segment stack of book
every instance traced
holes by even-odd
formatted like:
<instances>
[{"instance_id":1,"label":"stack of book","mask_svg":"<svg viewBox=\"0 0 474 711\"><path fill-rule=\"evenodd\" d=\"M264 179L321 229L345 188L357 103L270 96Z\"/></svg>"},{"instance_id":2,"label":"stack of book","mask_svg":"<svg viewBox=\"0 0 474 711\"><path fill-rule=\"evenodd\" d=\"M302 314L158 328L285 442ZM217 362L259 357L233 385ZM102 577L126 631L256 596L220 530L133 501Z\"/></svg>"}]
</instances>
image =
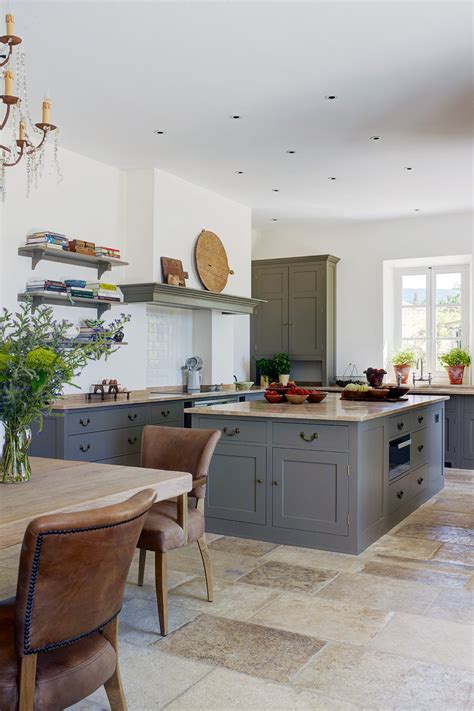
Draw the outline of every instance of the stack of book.
<instances>
[{"instance_id":1,"label":"stack of book","mask_svg":"<svg viewBox=\"0 0 474 711\"><path fill-rule=\"evenodd\" d=\"M51 280L32 280L27 283L27 287L26 289L27 293L32 295L39 294L48 294L55 293L67 295L67 288L64 282Z\"/></svg>"},{"instance_id":2,"label":"stack of book","mask_svg":"<svg viewBox=\"0 0 474 711\"><path fill-rule=\"evenodd\" d=\"M91 256L96 256L95 247L95 243L81 240L72 240L68 242L67 249L70 251Z\"/></svg>"},{"instance_id":3,"label":"stack of book","mask_svg":"<svg viewBox=\"0 0 474 711\"><path fill-rule=\"evenodd\" d=\"M75 340L82 342L88 342L94 340L95 336L101 329L84 326L80 326L80 332Z\"/></svg>"},{"instance_id":4,"label":"stack of book","mask_svg":"<svg viewBox=\"0 0 474 711\"><path fill-rule=\"evenodd\" d=\"M53 232L36 232L27 237L26 244L28 246L38 245L61 250L68 248L68 241L65 235Z\"/></svg>"},{"instance_id":5,"label":"stack of book","mask_svg":"<svg viewBox=\"0 0 474 711\"><path fill-rule=\"evenodd\" d=\"M68 294L73 298L95 299L95 294L94 290L89 287L89 285L82 286L68 286Z\"/></svg>"},{"instance_id":6,"label":"stack of book","mask_svg":"<svg viewBox=\"0 0 474 711\"><path fill-rule=\"evenodd\" d=\"M119 287L115 285L102 282L87 282L87 288L93 290L95 298L101 300L121 302L123 301L123 293Z\"/></svg>"},{"instance_id":7,"label":"stack of book","mask_svg":"<svg viewBox=\"0 0 474 711\"><path fill-rule=\"evenodd\" d=\"M112 248L103 246L95 246L95 253L97 257L104 257L120 259L120 250L116 248Z\"/></svg>"}]
</instances>

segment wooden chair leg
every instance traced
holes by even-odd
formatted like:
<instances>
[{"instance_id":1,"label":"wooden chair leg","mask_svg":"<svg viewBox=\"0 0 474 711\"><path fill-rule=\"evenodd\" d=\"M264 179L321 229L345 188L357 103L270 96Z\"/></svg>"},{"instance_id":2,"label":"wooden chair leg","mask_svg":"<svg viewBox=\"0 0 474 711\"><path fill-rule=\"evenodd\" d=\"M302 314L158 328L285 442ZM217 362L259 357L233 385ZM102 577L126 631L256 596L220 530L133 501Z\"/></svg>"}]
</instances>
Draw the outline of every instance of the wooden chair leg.
<instances>
[{"instance_id":1,"label":"wooden chair leg","mask_svg":"<svg viewBox=\"0 0 474 711\"><path fill-rule=\"evenodd\" d=\"M145 569L146 557L146 553L147 553L146 549L140 549L139 557L138 580L138 586L143 586Z\"/></svg>"},{"instance_id":2,"label":"wooden chair leg","mask_svg":"<svg viewBox=\"0 0 474 711\"><path fill-rule=\"evenodd\" d=\"M33 711L35 698L35 683L36 677L37 655L33 654L21 657L19 675L19 696L18 711Z\"/></svg>"},{"instance_id":3,"label":"wooden chair leg","mask_svg":"<svg viewBox=\"0 0 474 711\"><path fill-rule=\"evenodd\" d=\"M213 582L213 575L212 566L210 558L206 538L204 533L201 538L197 540L197 542L200 552L204 569L206 581L208 602L212 602L214 597Z\"/></svg>"},{"instance_id":4,"label":"wooden chair leg","mask_svg":"<svg viewBox=\"0 0 474 711\"><path fill-rule=\"evenodd\" d=\"M115 618L104 628L103 633L104 637L110 642L114 649L116 654L116 668L113 675L104 685L109 702L112 711L127 711L127 706L120 675L118 653L118 618Z\"/></svg>"},{"instance_id":5,"label":"wooden chair leg","mask_svg":"<svg viewBox=\"0 0 474 711\"><path fill-rule=\"evenodd\" d=\"M167 554L159 551L155 551L155 584L160 630L162 636L168 636L168 602L167 579Z\"/></svg>"}]
</instances>

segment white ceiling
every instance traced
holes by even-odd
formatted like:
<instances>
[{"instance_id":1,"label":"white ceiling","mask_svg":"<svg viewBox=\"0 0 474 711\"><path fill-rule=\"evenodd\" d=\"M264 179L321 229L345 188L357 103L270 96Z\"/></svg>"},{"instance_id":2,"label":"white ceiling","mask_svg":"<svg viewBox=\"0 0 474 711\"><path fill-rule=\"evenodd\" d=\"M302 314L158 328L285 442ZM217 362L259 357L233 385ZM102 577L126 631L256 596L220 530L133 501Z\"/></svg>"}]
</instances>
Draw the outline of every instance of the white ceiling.
<instances>
[{"instance_id":1,"label":"white ceiling","mask_svg":"<svg viewBox=\"0 0 474 711\"><path fill-rule=\"evenodd\" d=\"M25 38L31 97L39 105L47 86L51 89L54 120L60 124L62 146L125 169L155 166L253 207L256 226L271 226L271 217L281 221L341 218L361 219L412 215L415 208L426 214L470 209L472 197L472 5L468 2L300 2L289 0L281 2L127 2L44 1L9 2L16 17L16 31ZM334 94L338 99L330 102L323 97ZM165 130L165 135L154 135L154 129Z\"/></svg>"}]
</instances>

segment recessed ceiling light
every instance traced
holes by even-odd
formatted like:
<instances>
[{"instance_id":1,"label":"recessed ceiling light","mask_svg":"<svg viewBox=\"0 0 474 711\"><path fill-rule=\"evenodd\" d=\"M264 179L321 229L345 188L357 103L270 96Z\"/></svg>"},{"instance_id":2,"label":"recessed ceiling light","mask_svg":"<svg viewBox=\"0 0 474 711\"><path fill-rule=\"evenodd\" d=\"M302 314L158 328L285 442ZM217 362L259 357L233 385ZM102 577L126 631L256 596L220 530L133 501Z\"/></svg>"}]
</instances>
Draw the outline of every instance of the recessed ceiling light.
<instances>
[{"instance_id":1,"label":"recessed ceiling light","mask_svg":"<svg viewBox=\"0 0 474 711\"><path fill-rule=\"evenodd\" d=\"M332 181L336 180L336 177L328 177L328 179Z\"/></svg>"},{"instance_id":2,"label":"recessed ceiling light","mask_svg":"<svg viewBox=\"0 0 474 711\"><path fill-rule=\"evenodd\" d=\"M334 100L338 98L336 95L326 95L324 98L327 100Z\"/></svg>"},{"instance_id":3,"label":"recessed ceiling light","mask_svg":"<svg viewBox=\"0 0 474 711\"><path fill-rule=\"evenodd\" d=\"M421 210L419 208L415 208L415 209L413 210L417 212Z\"/></svg>"},{"instance_id":4,"label":"recessed ceiling light","mask_svg":"<svg viewBox=\"0 0 474 711\"><path fill-rule=\"evenodd\" d=\"M278 218L271 218L273 222L274 220L274 222L278 221Z\"/></svg>"},{"instance_id":5,"label":"recessed ceiling light","mask_svg":"<svg viewBox=\"0 0 474 711\"><path fill-rule=\"evenodd\" d=\"M405 167L406 172L407 171L411 171L412 169L412 167Z\"/></svg>"},{"instance_id":6,"label":"recessed ceiling light","mask_svg":"<svg viewBox=\"0 0 474 711\"><path fill-rule=\"evenodd\" d=\"M244 171L240 170L235 172L238 174L239 174L239 175L244 173Z\"/></svg>"},{"instance_id":7,"label":"recessed ceiling light","mask_svg":"<svg viewBox=\"0 0 474 711\"><path fill-rule=\"evenodd\" d=\"M380 140L380 136L377 136L375 135L370 137L370 140L376 141Z\"/></svg>"},{"instance_id":8,"label":"recessed ceiling light","mask_svg":"<svg viewBox=\"0 0 474 711\"><path fill-rule=\"evenodd\" d=\"M286 153L289 154L295 154L295 150L287 150Z\"/></svg>"},{"instance_id":9,"label":"recessed ceiling light","mask_svg":"<svg viewBox=\"0 0 474 711\"><path fill-rule=\"evenodd\" d=\"M279 192L279 189L274 188L273 190L272 188L273 192Z\"/></svg>"},{"instance_id":10,"label":"recessed ceiling light","mask_svg":"<svg viewBox=\"0 0 474 711\"><path fill-rule=\"evenodd\" d=\"M158 135L163 135L165 132L162 130L154 130L154 133Z\"/></svg>"},{"instance_id":11,"label":"recessed ceiling light","mask_svg":"<svg viewBox=\"0 0 474 711\"><path fill-rule=\"evenodd\" d=\"M229 118L236 120L241 119L241 116L236 114L232 115L230 115Z\"/></svg>"}]
</instances>

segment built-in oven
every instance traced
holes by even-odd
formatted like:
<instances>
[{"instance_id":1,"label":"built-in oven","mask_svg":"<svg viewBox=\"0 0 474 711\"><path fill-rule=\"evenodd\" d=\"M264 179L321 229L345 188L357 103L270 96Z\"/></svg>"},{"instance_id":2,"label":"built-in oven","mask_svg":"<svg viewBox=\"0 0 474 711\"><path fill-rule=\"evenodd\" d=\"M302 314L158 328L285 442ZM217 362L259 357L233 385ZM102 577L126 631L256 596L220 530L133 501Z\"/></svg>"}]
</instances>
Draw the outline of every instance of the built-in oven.
<instances>
[{"instance_id":1,"label":"built-in oven","mask_svg":"<svg viewBox=\"0 0 474 711\"><path fill-rule=\"evenodd\" d=\"M411 462L411 436L408 434L389 441L389 483L406 473L410 470Z\"/></svg>"}]
</instances>

